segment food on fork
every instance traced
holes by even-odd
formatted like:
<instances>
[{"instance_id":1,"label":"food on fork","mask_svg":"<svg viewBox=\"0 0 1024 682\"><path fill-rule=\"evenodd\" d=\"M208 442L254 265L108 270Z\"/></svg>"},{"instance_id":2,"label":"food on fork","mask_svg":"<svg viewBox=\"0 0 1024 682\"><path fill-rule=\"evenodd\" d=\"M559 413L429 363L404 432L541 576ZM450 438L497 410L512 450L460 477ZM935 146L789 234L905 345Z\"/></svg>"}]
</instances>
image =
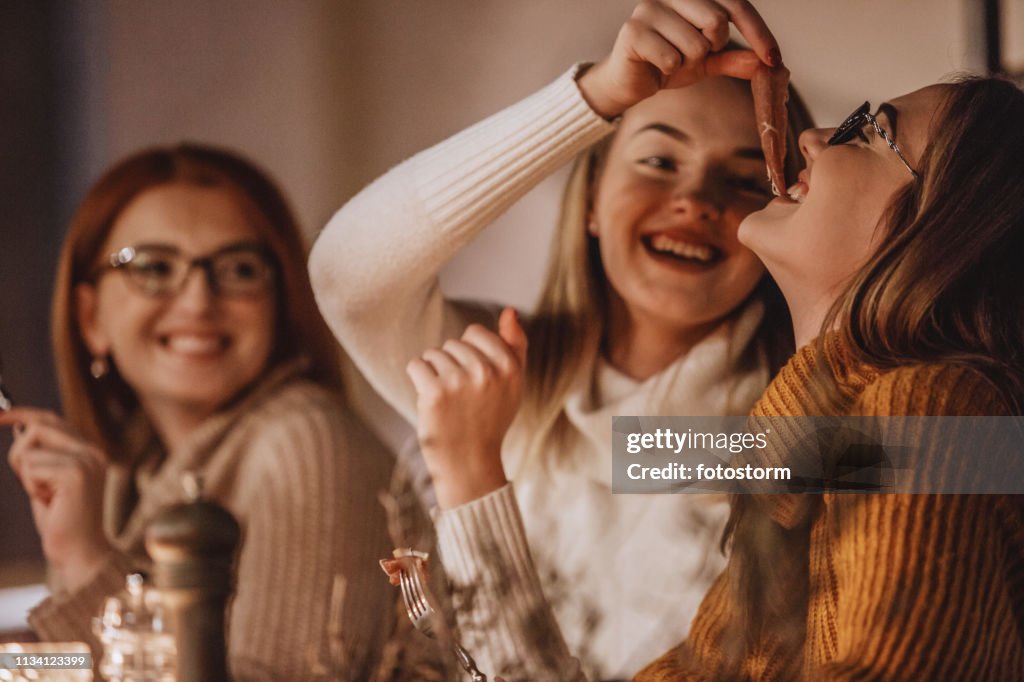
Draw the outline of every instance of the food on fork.
<instances>
[{"instance_id":1,"label":"food on fork","mask_svg":"<svg viewBox=\"0 0 1024 682\"><path fill-rule=\"evenodd\" d=\"M785 170L787 115L786 105L788 98L789 71L783 66L770 67L764 64L759 64L751 81L751 87L754 103L755 115L772 191L775 196L780 196L782 189L786 187Z\"/></svg>"},{"instance_id":2,"label":"food on fork","mask_svg":"<svg viewBox=\"0 0 1024 682\"><path fill-rule=\"evenodd\" d=\"M428 553L409 548L393 549L393 558L387 559L381 559L379 562L382 569L388 576L390 584L394 586L400 586L400 573L403 567L403 563L411 559L418 560L426 577L426 563L429 558Z\"/></svg>"}]
</instances>

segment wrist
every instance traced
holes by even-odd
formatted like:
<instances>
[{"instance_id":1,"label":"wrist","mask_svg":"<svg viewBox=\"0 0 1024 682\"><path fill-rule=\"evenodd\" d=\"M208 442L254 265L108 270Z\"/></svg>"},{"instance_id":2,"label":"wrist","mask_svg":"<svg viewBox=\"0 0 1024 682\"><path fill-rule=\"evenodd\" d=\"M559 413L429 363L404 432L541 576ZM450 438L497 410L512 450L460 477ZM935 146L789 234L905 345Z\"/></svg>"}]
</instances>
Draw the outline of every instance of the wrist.
<instances>
[{"instance_id":1,"label":"wrist","mask_svg":"<svg viewBox=\"0 0 1024 682\"><path fill-rule=\"evenodd\" d=\"M581 95L591 109L595 113L608 121L612 121L623 114L628 107L628 105L618 101L608 94L602 69L604 63L588 64L581 66L576 75L576 83Z\"/></svg>"},{"instance_id":2,"label":"wrist","mask_svg":"<svg viewBox=\"0 0 1024 682\"><path fill-rule=\"evenodd\" d=\"M452 462L440 467L429 467L439 508L447 509L467 503L484 496L506 485L508 481L499 454L491 453L485 458L466 457L460 461ZM486 459L487 463L481 463L480 459Z\"/></svg>"},{"instance_id":3,"label":"wrist","mask_svg":"<svg viewBox=\"0 0 1024 682\"><path fill-rule=\"evenodd\" d=\"M49 565L61 589L66 592L72 593L77 591L92 580L100 571L111 549L108 545L89 548L84 548L79 551L68 553L58 559L48 558Z\"/></svg>"}]
</instances>

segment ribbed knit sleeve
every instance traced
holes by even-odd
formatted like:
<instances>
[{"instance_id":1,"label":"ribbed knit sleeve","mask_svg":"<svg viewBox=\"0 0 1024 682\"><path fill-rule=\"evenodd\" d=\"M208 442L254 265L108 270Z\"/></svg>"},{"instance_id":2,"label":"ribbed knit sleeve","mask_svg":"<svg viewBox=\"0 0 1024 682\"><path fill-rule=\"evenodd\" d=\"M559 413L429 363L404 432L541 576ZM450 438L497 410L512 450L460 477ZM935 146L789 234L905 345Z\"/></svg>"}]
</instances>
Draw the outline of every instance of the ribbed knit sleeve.
<instances>
[{"instance_id":1,"label":"ribbed knit sleeve","mask_svg":"<svg viewBox=\"0 0 1024 682\"><path fill-rule=\"evenodd\" d=\"M389 470L383 448L325 392L305 385L273 401L270 408L247 418L258 426L249 434L249 449L239 469L239 496L233 505L243 527L243 540L237 567L236 593L229 612L229 658L234 679L308 680L315 669L328 670L332 679L366 679L368 662L382 647L390 622L392 595L385 581L378 579L376 561L388 551L384 515L375 495L387 487ZM342 657L330 656L331 630L340 634Z\"/></svg>"},{"instance_id":2,"label":"ribbed knit sleeve","mask_svg":"<svg viewBox=\"0 0 1024 682\"><path fill-rule=\"evenodd\" d=\"M59 593L47 598L30 611L28 621L36 635L43 641L80 641L89 643L94 661L97 665L103 652L91 628L92 619L100 615L106 598L124 589L126 576L137 569L130 557L117 551L110 553L96 574L91 580L73 593Z\"/></svg>"},{"instance_id":3,"label":"ribbed knit sleeve","mask_svg":"<svg viewBox=\"0 0 1024 682\"><path fill-rule=\"evenodd\" d=\"M533 95L400 164L364 189L335 214L317 240L310 257L310 270L317 301L330 327L374 388L408 420L415 420L415 394L403 370L408 361L446 338L460 335L468 323L494 316L468 306L458 306L444 299L437 283L440 270L466 244L535 185L582 150L611 131L613 126L595 114L581 97L571 71Z\"/></svg>"},{"instance_id":4,"label":"ribbed knit sleeve","mask_svg":"<svg viewBox=\"0 0 1024 682\"><path fill-rule=\"evenodd\" d=\"M454 590L453 603L456 608L464 645L491 680L497 674L509 680L556 680L568 682L583 679L578 662L568 651L551 609L544 596L529 549L513 489L511 483L477 500L438 513L435 519L441 556Z\"/></svg>"}]
</instances>

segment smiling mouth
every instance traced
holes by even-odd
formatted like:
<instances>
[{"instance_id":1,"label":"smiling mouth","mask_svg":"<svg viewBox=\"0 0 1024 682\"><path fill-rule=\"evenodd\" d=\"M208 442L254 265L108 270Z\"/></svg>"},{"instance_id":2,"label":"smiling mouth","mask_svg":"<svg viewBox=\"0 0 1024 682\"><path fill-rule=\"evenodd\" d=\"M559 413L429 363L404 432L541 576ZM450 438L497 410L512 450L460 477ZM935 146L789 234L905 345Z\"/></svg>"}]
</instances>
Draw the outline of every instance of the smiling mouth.
<instances>
[{"instance_id":1,"label":"smiling mouth","mask_svg":"<svg viewBox=\"0 0 1024 682\"><path fill-rule=\"evenodd\" d=\"M158 339L161 346L173 352L185 355L210 355L219 353L228 347L229 342L228 337L217 335L174 334L160 336Z\"/></svg>"},{"instance_id":2,"label":"smiling mouth","mask_svg":"<svg viewBox=\"0 0 1024 682\"><path fill-rule=\"evenodd\" d=\"M679 239L664 233L658 233L644 236L640 239L648 251L657 256L671 259L678 262L703 266L712 266L722 258L722 252L717 248L708 244L701 244Z\"/></svg>"}]
</instances>

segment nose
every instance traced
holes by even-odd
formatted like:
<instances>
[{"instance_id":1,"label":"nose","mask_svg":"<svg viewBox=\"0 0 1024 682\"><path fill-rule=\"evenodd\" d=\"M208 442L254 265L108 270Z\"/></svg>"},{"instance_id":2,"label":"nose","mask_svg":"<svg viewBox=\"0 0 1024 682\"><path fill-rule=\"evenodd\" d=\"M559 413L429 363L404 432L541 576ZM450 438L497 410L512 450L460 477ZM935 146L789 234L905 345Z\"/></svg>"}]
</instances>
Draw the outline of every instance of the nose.
<instances>
[{"instance_id":1,"label":"nose","mask_svg":"<svg viewBox=\"0 0 1024 682\"><path fill-rule=\"evenodd\" d=\"M713 199L702 183L683 183L674 190L672 198L672 211L679 215L698 222L712 222L720 219L722 210L718 204Z\"/></svg>"},{"instance_id":2,"label":"nose","mask_svg":"<svg viewBox=\"0 0 1024 682\"><path fill-rule=\"evenodd\" d=\"M199 313L206 312L212 308L217 298L211 280L211 275L203 267L194 267L187 273L185 281L175 298L175 304L188 310Z\"/></svg>"},{"instance_id":3,"label":"nose","mask_svg":"<svg viewBox=\"0 0 1024 682\"><path fill-rule=\"evenodd\" d=\"M828 146L827 141L831 136L835 128L825 129L808 129L802 132L798 138L801 152L809 169L820 152Z\"/></svg>"}]
</instances>

